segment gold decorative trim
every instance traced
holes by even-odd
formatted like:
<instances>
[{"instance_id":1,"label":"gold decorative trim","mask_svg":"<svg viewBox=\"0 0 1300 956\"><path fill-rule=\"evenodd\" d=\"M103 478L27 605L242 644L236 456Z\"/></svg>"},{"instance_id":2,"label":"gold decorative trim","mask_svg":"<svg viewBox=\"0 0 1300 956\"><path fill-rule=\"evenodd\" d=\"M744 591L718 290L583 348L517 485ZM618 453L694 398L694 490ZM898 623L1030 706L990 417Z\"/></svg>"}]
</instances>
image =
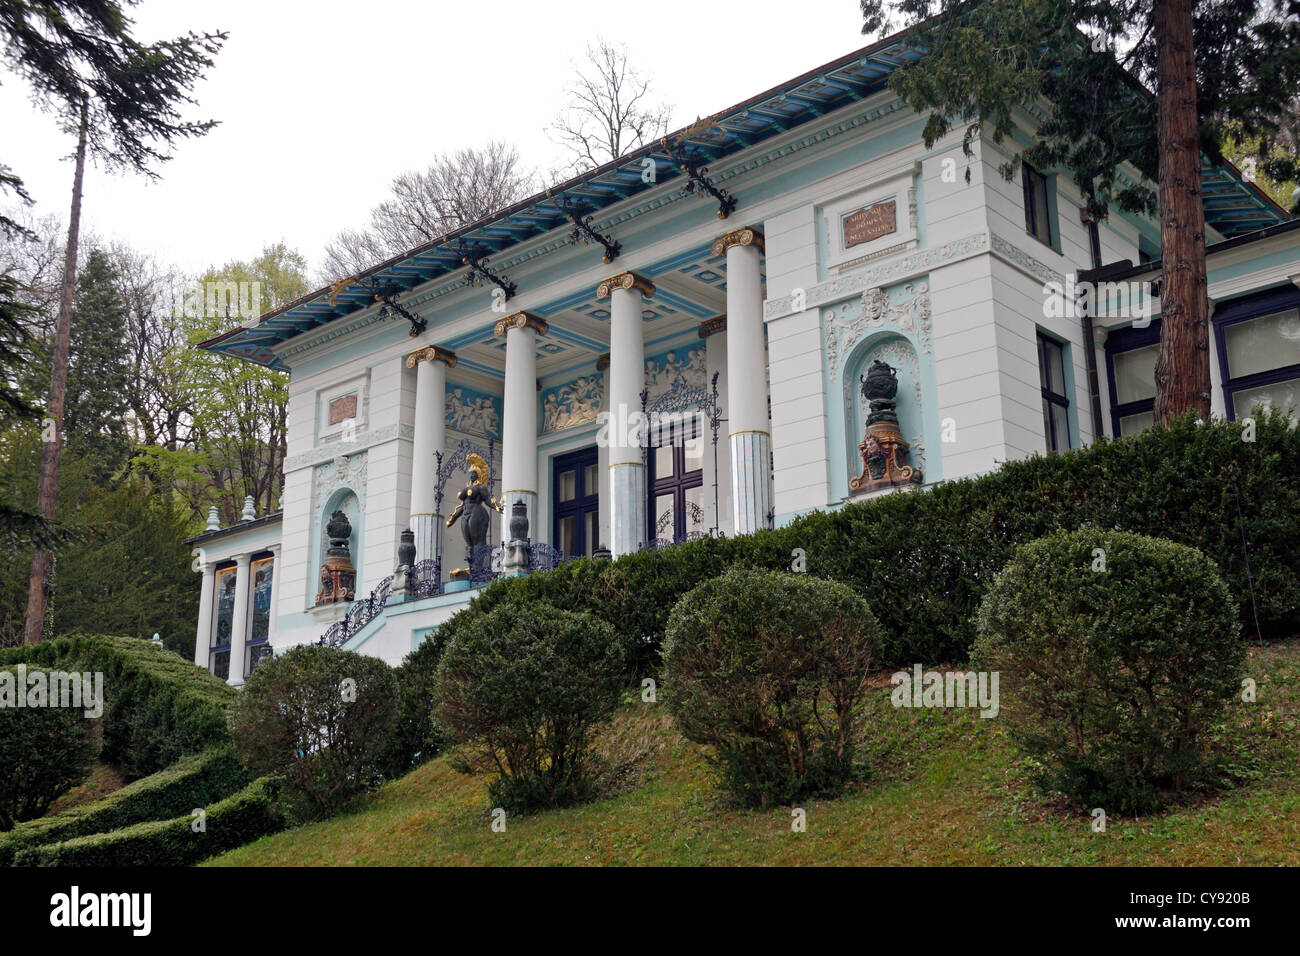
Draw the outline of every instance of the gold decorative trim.
<instances>
[{"instance_id":1,"label":"gold decorative trim","mask_svg":"<svg viewBox=\"0 0 1300 956\"><path fill-rule=\"evenodd\" d=\"M504 335L510 328L532 328L540 335L545 335L549 330L549 324L539 317L527 312L520 311L505 317L497 321L494 327L494 335L499 336Z\"/></svg>"},{"instance_id":2,"label":"gold decorative trim","mask_svg":"<svg viewBox=\"0 0 1300 956\"><path fill-rule=\"evenodd\" d=\"M656 290L654 284L648 279L634 272L628 271L602 280L597 289L597 298L601 299L611 296L613 289L637 289L646 297L654 296Z\"/></svg>"},{"instance_id":3,"label":"gold decorative trim","mask_svg":"<svg viewBox=\"0 0 1300 956\"><path fill-rule=\"evenodd\" d=\"M715 239L712 245L712 255L721 257L730 247L755 245L760 252L765 252L765 246L763 234L757 229L750 227L745 227L727 233Z\"/></svg>"},{"instance_id":4,"label":"gold decorative trim","mask_svg":"<svg viewBox=\"0 0 1300 956\"><path fill-rule=\"evenodd\" d=\"M406 368L414 368L421 361L442 361L449 367L455 367L457 363L456 353L436 345L430 345L411 352L406 359Z\"/></svg>"},{"instance_id":5,"label":"gold decorative trim","mask_svg":"<svg viewBox=\"0 0 1300 956\"><path fill-rule=\"evenodd\" d=\"M618 462L616 463L611 463L607 468L611 470L618 467L629 467L644 468L646 467L644 462Z\"/></svg>"},{"instance_id":6,"label":"gold decorative trim","mask_svg":"<svg viewBox=\"0 0 1300 956\"><path fill-rule=\"evenodd\" d=\"M713 334L726 331L727 327L727 318L725 314L707 320L701 323L698 328L698 335L700 339L706 339Z\"/></svg>"},{"instance_id":7,"label":"gold decorative trim","mask_svg":"<svg viewBox=\"0 0 1300 956\"><path fill-rule=\"evenodd\" d=\"M750 429L748 430L742 430L728 433L728 438L749 434L760 434L770 437L770 431L758 429Z\"/></svg>"},{"instance_id":8,"label":"gold decorative trim","mask_svg":"<svg viewBox=\"0 0 1300 956\"><path fill-rule=\"evenodd\" d=\"M502 496L510 494L524 494L537 495L536 490L514 489L507 490L500 493Z\"/></svg>"}]
</instances>

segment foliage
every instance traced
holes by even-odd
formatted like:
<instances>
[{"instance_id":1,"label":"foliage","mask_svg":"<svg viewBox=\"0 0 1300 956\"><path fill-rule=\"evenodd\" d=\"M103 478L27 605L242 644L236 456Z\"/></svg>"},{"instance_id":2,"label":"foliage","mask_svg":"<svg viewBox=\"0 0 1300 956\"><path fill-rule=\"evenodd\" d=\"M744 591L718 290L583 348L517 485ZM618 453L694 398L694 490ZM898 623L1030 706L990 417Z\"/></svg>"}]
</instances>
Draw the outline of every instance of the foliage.
<instances>
[{"instance_id":1,"label":"foliage","mask_svg":"<svg viewBox=\"0 0 1300 956\"><path fill-rule=\"evenodd\" d=\"M464 618L463 611L444 626L446 644L436 674L433 695L439 724L453 740L468 747L462 770L496 773L487 790L494 805L521 812L590 800L595 790L591 746L595 727L612 716L625 680L626 646L609 625L590 615L577 614L541 603L525 605L508 601L486 614Z\"/></svg>"},{"instance_id":2,"label":"foliage","mask_svg":"<svg viewBox=\"0 0 1300 956\"><path fill-rule=\"evenodd\" d=\"M18 822L41 816L58 796L86 779L96 755L96 743L93 720L86 717L83 709L59 706L53 701L47 706L17 708L12 700L0 707L0 816L0 830L9 830ZM18 683L19 672L13 667L0 668L17 694L26 695L28 686ZM48 680L47 673L38 668L25 669L26 679Z\"/></svg>"},{"instance_id":3,"label":"foliage","mask_svg":"<svg viewBox=\"0 0 1300 956\"><path fill-rule=\"evenodd\" d=\"M145 776L167 767L181 757L229 740L228 713L238 693L223 681L168 650L140 638L79 635L0 651L0 666L22 662L55 670L102 672L105 701L101 722L103 745L101 757L132 779Z\"/></svg>"},{"instance_id":4,"label":"foliage","mask_svg":"<svg viewBox=\"0 0 1300 956\"><path fill-rule=\"evenodd\" d=\"M174 819L144 822L108 832L74 837L65 841L19 849L15 855L15 865L80 867L99 866L186 866L282 829L287 825L278 803L279 783L274 778L262 777L231 796L205 808L201 830L195 816L188 812Z\"/></svg>"},{"instance_id":5,"label":"foliage","mask_svg":"<svg viewBox=\"0 0 1300 956\"><path fill-rule=\"evenodd\" d=\"M77 279L77 290L70 325L71 340L67 378L67 390L61 427L69 452L93 463L93 477L101 485L123 470L130 453L130 438L125 425L129 379L126 352L126 306L116 286L117 276L107 255L101 249L93 249Z\"/></svg>"},{"instance_id":6,"label":"foliage","mask_svg":"<svg viewBox=\"0 0 1300 956\"><path fill-rule=\"evenodd\" d=\"M791 568L797 548L804 550L808 573L849 584L866 600L881 622L884 632L883 666L964 659L974 638L974 613L993 576L1010 560L1014 548L1058 529L1075 530L1085 525L1158 535L1199 549L1217 563L1241 612L1241 626L1253 633L1252 592L1264 633L1295 633L1300 623L1300 433L1283 415L1257 418L1254 442L1243 441L1242 424L1222 420L1198 426L1190 416L1119 440L1103 440L1077 450L1005 463L991 474L945 482L918 493L895 494L800 516L781 528L735 538L691 541L664 550L627 555L614 562L580 560L522 578L499 580L480 593L454 621L484 615L507 600L547 603L600 617L637 645L633 674L656 674L659 648L672 605L694 585L739 563L778 571ZM1243 557L1243 539L1249 542L1250 574Z\"/></svg>"},{"instance_id":7,"label":"foliage","mask_svg":"<svg viewBox=\"0 0 1300 956\"><path fill-rule=\"evenodd\" d=\"M317 645L302 645L262 662L246 683L235 714L234 735L244 764L261 773L282 775L285 785L285 800L288 812L297 819L329 816L380 780L391 744L393 723L397 715L397 682L390 667L379 659Z\"/></svg>"},{"instance_id":8,"label":"foliage","mask_svg":"<svg viewBox=\"0 0 1300 956\"><path fill-rule=\"evenodd\" d=\"M861 0L865 33L881 35L900 25L910 29L909 42L927 53L920 62L893 71L889 87L917 111L928 111L924 137L928 148L955 126L965 126L964 148L985 133L998 144L1014 139L1015 118L1023 108L1044 102L1055 105L1035 125L1032 145L1022 153L1035 167L1067 169L1089 202L1091 216L1104 220L1111 202L1126 210L1155 210L1156 198L1150 187L1120 177L1120 164L1130 161L1154 181L1160 168L1155 139L1157 100L1142 89L1155 89L1157 39L1152 2L1118 3L1077 0ZM1263 154L1273 158L1273 146L1288 112L1288 100L1300 85L1300 23L1293 0L1247 0L1227 4L1212 0L1193 0L1197 97L1202 151L1214 162L1221 161L1224 138L1233 130L1258 144ZM1262 166L1276 182L1295 178L1295 156L1276 156ZM1021 152L1017 151L1001 168L1008 179L1018 171Z\"/></svg>"},{"instance_id":9,"label":"foliage","mask_svg":"<svg viewBox=\"0 0 1300 956\"><path fill-rule=\"evenodd\" d=\"M401 665L394 670L399 690L399 703L387 773L391 777L399 777L413 767L437 755L443 748L442 735L435 721L433 691L436 673L447 639L441 634L434 634L406 656Z\"/></svg>"},{"instance_id":10,"label":"foliage","mask_svg":"<svg viewBox=\"0 0 1300 956\"><path fill-rule=\"evenodd\" d=\"M231 746L224 745L182 758L167 768L129 784L99 800L21 824L0 836L0 866L13 865L15 853L24 848L63 841L74 837L107 832L147 821L166 820L190 814L194 808L203 807L236 793L251 782L251 776L240 764Z\"/></svg>"},{"instance_id":11,"label":"foliage","mask_svg":"<svg viewBox=\"0 0 1300 956\"><path fill-rule=\"evenodd\" d=\"M1002 714L1013 740L1035 761L1037 782L1046 789L1062 791L1079 803L1128 814L1152 810L1162 803L1162 791L1186 789L1203 767L1207 736L1223 718L1225 702L1239 689L1244 657L1235 605L1213 562L1195 549L1150 537L1095 528L1073 533L1058 533L1021 547L990 588L978 613L979 637L972 652L978 667L1000 673Z\"/></svg>"},{"instance_id":12,"label":"foliage","mask_svg":"<svg viewBox=\"0 0 1300 956\"><path fill-rule=\"evenodd\" d=\"M855 731L871 665L880 643L880 626L864 601L848 586L800 574L734 568L691 589L672 610L663 649L669 708L685 738L713 747L712 757L722 789L741 805L766 807L806 797L836 795L854 773Z\"/></svg>"}]
</instances>

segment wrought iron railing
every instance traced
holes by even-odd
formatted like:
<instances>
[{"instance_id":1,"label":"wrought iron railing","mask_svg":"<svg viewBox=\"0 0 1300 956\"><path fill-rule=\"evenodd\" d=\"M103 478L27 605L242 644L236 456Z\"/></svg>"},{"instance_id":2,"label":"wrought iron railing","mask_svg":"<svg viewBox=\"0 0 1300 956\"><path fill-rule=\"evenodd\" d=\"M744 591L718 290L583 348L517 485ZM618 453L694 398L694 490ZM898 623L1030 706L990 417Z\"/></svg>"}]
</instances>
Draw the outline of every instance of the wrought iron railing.
<instances>
[{"instance_id":1,"label":"wrought iron railing","mask_svg":"<svg viewBox=\"0 0 1300 956\"><path fill-rule=\"evenodd\" d=\"M366 599L353 602L345 617L328 628L318 643L323 646L340 647L382 611L386 604L394 577L390 575L381 581Z\"/></svg>"}]
</instances>

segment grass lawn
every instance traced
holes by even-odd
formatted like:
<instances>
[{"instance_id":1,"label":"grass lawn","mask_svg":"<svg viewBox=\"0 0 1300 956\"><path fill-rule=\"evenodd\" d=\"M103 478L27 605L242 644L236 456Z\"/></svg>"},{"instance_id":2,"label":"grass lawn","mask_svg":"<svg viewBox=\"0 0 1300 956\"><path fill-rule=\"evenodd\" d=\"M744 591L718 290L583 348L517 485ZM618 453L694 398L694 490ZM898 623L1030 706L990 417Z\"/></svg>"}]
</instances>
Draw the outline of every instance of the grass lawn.
<instances>
[{"instance_id":1,"label":"grass lawn","mask_svg":"<svg viewBox=\"0 0 1300 956\"><path fill-rule=\"evenodd\" d=\"M1176 807L1152 818L1109 818L1106 833L1092 833L1089 814L1038 794L1026 783L1025 768L996 719L981 720L975 711L913 710L890 707L888 675L882 675L868 705L866 736L873 771L839 799L806 802L807 832L792 833L790 807L748 812L729 808L715 793L701 749L677 736L661 705L627 703L601 746L624 770L608 798L581 807L511 818L504 833L492 832L483 778L458 774L440 757L370 795L353 813L265 838L210 861L207 865L698 865L1024 865L1300 865L1300 638L1249 650L1248 673L1258 682L1256 703L1234 702L1221 744L1237 755L1231 785L1217 793L1193 795Z\"/></svg>"}]
</instances>

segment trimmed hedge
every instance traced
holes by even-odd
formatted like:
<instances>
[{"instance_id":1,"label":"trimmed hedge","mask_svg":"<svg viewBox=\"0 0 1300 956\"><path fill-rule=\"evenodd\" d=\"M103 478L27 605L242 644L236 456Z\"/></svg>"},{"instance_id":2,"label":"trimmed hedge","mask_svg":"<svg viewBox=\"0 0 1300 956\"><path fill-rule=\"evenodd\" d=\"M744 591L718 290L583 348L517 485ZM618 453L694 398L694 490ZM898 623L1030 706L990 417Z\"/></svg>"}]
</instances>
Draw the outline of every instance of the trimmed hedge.
<instances>
[{"instance_id":1,"label":"trimmed hedge","mask_svg":"<svg viewBox=\"0 0 1300 956\"><path fill-rule=\"evenodd\" d=\"M1260 624L1269 634L1295 631L1300 623L1300 432L1278 414L1257 419L1254 443L1243 441L1241 426L1224 420L1198 426L1190 416L1119 440L1103 440L1082 449L1007 463L986 476L945 482L917 493L893 494L797 518L784 527L738 538L691 541L665 550L628 555L615 562L573 561L551 571L495 581L439 631L447 640L470 619L512 599L594 614L639 641L636 674L655 673L669 611L686 590L738 563L774 570L790 570L794 548L805 549L807 572L849 584L868 601L885 631L882 666L966 658L975 636L974 614L986 588L1019 546L1055 531L1093 526L1157 536L1199 549L1218 565L1239 608L1246 633L1254 630L1242 545L1243 526L1249 547Z\"/></svg>"},{"instance_id":2,"label":"trimmed hedge","mask_svg":"<svg viewBox=\"0 0 1300 956\"><path fill-rule=\"evenodd\" d=\"M274 778L264 776L237 793L206 808L205 831L196 833L193 828L194 817L188 814L168 820L144 822L110 832L76 837L62 842L26 848L17 852L14 864L20 866L172 866L193 864L285 828L285 822L278 805L279 782Z\"/></svg>"},{"instance_id":3,"label":"trimmed hedge","mask_svg":"<svg viewBox=\"0 0 1300 956\"><path fill-rule=\"evenodd\" d=\"M129 778L139 778L164 769L179 758L230 740L229 713L239 693L216 677L174 653L140 638L81 635L0 651L0 666L24 662L55 670L104 672L105 709L102 719L103 741L102 759L114 765Z\"/></svg>"},{"instance_id":4,"label":"trimmed hedge","mask_svg":"<svg viewBox=\"0 0 1300 956\"><path fill-rule=\"evenodd\" d=\"M168 768L136 781L101 799L58 814L29 821L0 836L0 865L12 865L16 853L25 848L62 841L80 836L107 832L147 821L168 820L227 797L248 785L254 775L242 767L230 746L224 745L179 760Z\"/></svg>"},{"instance_id":5,"label":"trimmed hedge","mask_svg":"<svg viewBox=\"0 0 1300 956\"><path fill-rule=\"evenodd\" d=\"M1137 814L1159 808L1167 797L1199 781L1207 759L1206 741L1225 717L1225 704L1239 692L1246 652L1238 636L1238 612L1215 565L1197 550L1157 538L1090 528L1075 533L1057 533L1020 548L986 594L978 615L979 635L972 654L977 669L1001 672L1002 717L1018 747L1034 758L1032 776L1044 790L1060 790L1084 806Z\"/></svg>"}]
</instances>

